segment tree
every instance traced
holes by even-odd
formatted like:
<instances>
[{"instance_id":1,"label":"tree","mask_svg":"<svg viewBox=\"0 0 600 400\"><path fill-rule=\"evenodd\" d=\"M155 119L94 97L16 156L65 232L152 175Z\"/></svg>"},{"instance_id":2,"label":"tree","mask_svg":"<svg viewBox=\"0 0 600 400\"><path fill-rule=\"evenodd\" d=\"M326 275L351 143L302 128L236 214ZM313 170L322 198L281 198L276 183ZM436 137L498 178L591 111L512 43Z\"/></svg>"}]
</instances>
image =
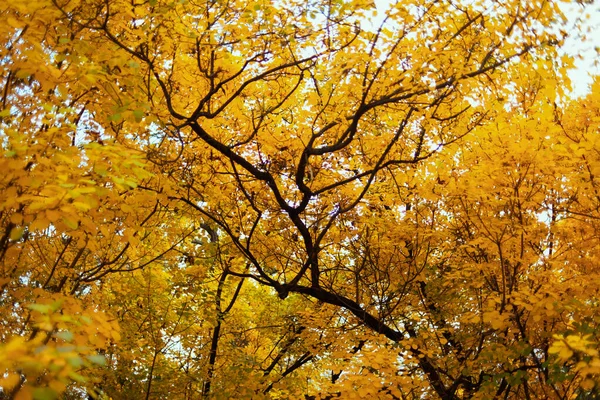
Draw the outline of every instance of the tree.
<instances>
[{"instance_id":1,"label":"tree","mask_svg":"<svg viewBox=\"0 0 600 400\"><path fill-rule=\"evenodd\" d=\"M2 6L2 133L1 276L3 397L13 399L95 396L109 398L300 398L370 396L394 398L563 398L596 394L599 376L597 341L596 213L598 86L586 101L568 101L564 79L570 60L558 57L563 17L555 1L403 1L391 6L378 26L364 22L375 16L372 3L357 1L266 2L216 1L10 0Z\"/></svg>"}]
</instances>

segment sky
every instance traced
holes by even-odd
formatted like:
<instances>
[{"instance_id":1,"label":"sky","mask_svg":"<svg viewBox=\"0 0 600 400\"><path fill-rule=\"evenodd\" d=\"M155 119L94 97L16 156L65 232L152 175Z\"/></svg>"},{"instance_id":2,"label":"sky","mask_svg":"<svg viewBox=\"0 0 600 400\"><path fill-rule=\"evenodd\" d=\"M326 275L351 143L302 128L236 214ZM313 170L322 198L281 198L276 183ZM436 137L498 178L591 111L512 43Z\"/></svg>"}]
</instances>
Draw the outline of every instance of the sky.
<instances>
[{"instance_id":1,"label":"sky","mask_svg":"<svg viewBox=\"0 0 600 400\"><path fill-rule=\"evenodd\" d=\"M585 37L581 38L574 35L568 38L563 49L565 53L574 57L576 69L569 73L573 87L573 95L578 96L582 96L589 92L589 87L592 82L592 75L600 75L600 31L600 1L596 0L592 4L587 6L583 9L576 1L564 8L564 13L570 21L574 21L579 17L583 16L584 20L582 33Z\"/></svg>"}]
</instances>

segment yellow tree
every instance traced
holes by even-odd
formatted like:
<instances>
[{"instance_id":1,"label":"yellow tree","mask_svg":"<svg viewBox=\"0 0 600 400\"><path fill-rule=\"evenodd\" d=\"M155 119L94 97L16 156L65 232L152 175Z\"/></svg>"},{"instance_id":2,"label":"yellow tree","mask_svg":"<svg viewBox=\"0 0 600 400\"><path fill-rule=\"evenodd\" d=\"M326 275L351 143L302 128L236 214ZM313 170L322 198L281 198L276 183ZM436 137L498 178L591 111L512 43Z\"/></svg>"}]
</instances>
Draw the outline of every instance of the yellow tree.
<instances>
[{"instance_id":1,"label":"yellow tree","mask_svg":"<svg viewBox=\"0 0 600 400\"><path fill-rule=\"evenodd\" d=\"M391 5L376 28L364 27L375 11L370 1L248 2L236 1L10 0L1 5L3 100L1 111L4 159L1 253L4 315L2 367L8 371L3 387L9 398L55 396L72 380L79 382L69 392L73 397L84 387L106 396L151 398L343 396L410 398L570 397L576 381L548 353L565 362L589 347L573 340L593 325L570 305L577 300L589 308L591 299L559 299L558 283L569 289L570 270L552 266L592 256L588 238L556 237L574 233L565 216L581 215L593 235L594 197L577 195L582 168L567 153L572 143L584 157L591 139L579 139L575 122L561 120L553 101L564 101L559 84L566 61L557 57L562 13L554 1L400 1ZM82 366L107 363L93 383L80 374ZM40 362L29 362L39 348L55 351ZM595 372L587 372L583 389L593 390ZM560 167L538 166L535 159L556 160ZM552 331L562 335L550 350Z\"/></svg>"},{"instance_id":2,"label":"yellow tree","mask_svg":"<svg viewBox=\"0 0 600 400\"><path fill-rule=\"evenodd\" d=\"M101 279L113 272L140 270L168 251L176 241L170 242L164 233L154 234L152 228L158 226L165 217L165 204L154 193L131 191L140 183L149 181L151 176L144 153L104 134L105 129L93 116L94 101L90 95L96 91L93 77L81 78L80 71L51 50L65 39L47 32L48 20L30 20L22 17L35 14L35 10L23 10L23 4L4 4L2 12L2 51L1 73L3 80L0 132L2 140L0 214L0 285L2 292L2 315L0 364L3 371L2 394L8 398L45 397L61 392L73 381L86 384L82 369L107 363L96 352L103 352L119 341L119 329L109 310L98 309L98 300L91 295L102 291ZM49 12L46 18L59 16Z\"/></svg>"}]
</instances>

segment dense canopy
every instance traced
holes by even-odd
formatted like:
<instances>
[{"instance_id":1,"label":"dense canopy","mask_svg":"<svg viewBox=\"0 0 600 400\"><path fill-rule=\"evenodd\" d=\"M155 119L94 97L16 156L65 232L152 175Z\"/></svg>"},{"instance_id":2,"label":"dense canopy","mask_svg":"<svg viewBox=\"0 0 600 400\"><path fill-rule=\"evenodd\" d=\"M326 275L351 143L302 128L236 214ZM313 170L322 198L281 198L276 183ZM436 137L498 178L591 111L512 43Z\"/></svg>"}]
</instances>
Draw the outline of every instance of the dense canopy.
<instances>
[{"instance_id":1,"label":"dense canopy","mask_svg":"<svg viewBox=\"0 0 600 400\"><path fill-rule=\"evenodd\" d=\"M399 0L384 11L364 0L145 0L3 0L0 11L0 399L335 399L593 399L600 395L600 79L585 98L570 98L567 72L573 61L561 52L568 24L556 0Z\"/></svg>"}]
</instances>

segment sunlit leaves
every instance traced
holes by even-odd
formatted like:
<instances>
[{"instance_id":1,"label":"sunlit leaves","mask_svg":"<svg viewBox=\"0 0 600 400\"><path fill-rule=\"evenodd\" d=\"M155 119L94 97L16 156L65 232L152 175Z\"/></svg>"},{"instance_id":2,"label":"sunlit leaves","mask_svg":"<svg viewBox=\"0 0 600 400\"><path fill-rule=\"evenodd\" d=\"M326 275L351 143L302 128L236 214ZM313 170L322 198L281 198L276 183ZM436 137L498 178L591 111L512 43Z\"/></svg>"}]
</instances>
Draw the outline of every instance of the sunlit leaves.
<instances>
[{"instance_id":1,"label":"sunlit leaves","mask_svg":"<svg viewBox=\"0 0 600 400\"><path fill-rule=\"evenodd\" d=\"M556 2L403 1L391 5L381 26L371 26L364 20L375 13L370 1L227 2L88 0L22 2L11 0L1 5L7 24L0 26L3 90L0 111L0 272L2 325L4 383L12 398L52 398L80 393L115 398L298 398L324 395L364 398L553 398L594 390L597 377L597 259L598 91L579 102L568 102L563 78L571 60L558 58L560 10Z\"/></svg>"}]
</instances>

